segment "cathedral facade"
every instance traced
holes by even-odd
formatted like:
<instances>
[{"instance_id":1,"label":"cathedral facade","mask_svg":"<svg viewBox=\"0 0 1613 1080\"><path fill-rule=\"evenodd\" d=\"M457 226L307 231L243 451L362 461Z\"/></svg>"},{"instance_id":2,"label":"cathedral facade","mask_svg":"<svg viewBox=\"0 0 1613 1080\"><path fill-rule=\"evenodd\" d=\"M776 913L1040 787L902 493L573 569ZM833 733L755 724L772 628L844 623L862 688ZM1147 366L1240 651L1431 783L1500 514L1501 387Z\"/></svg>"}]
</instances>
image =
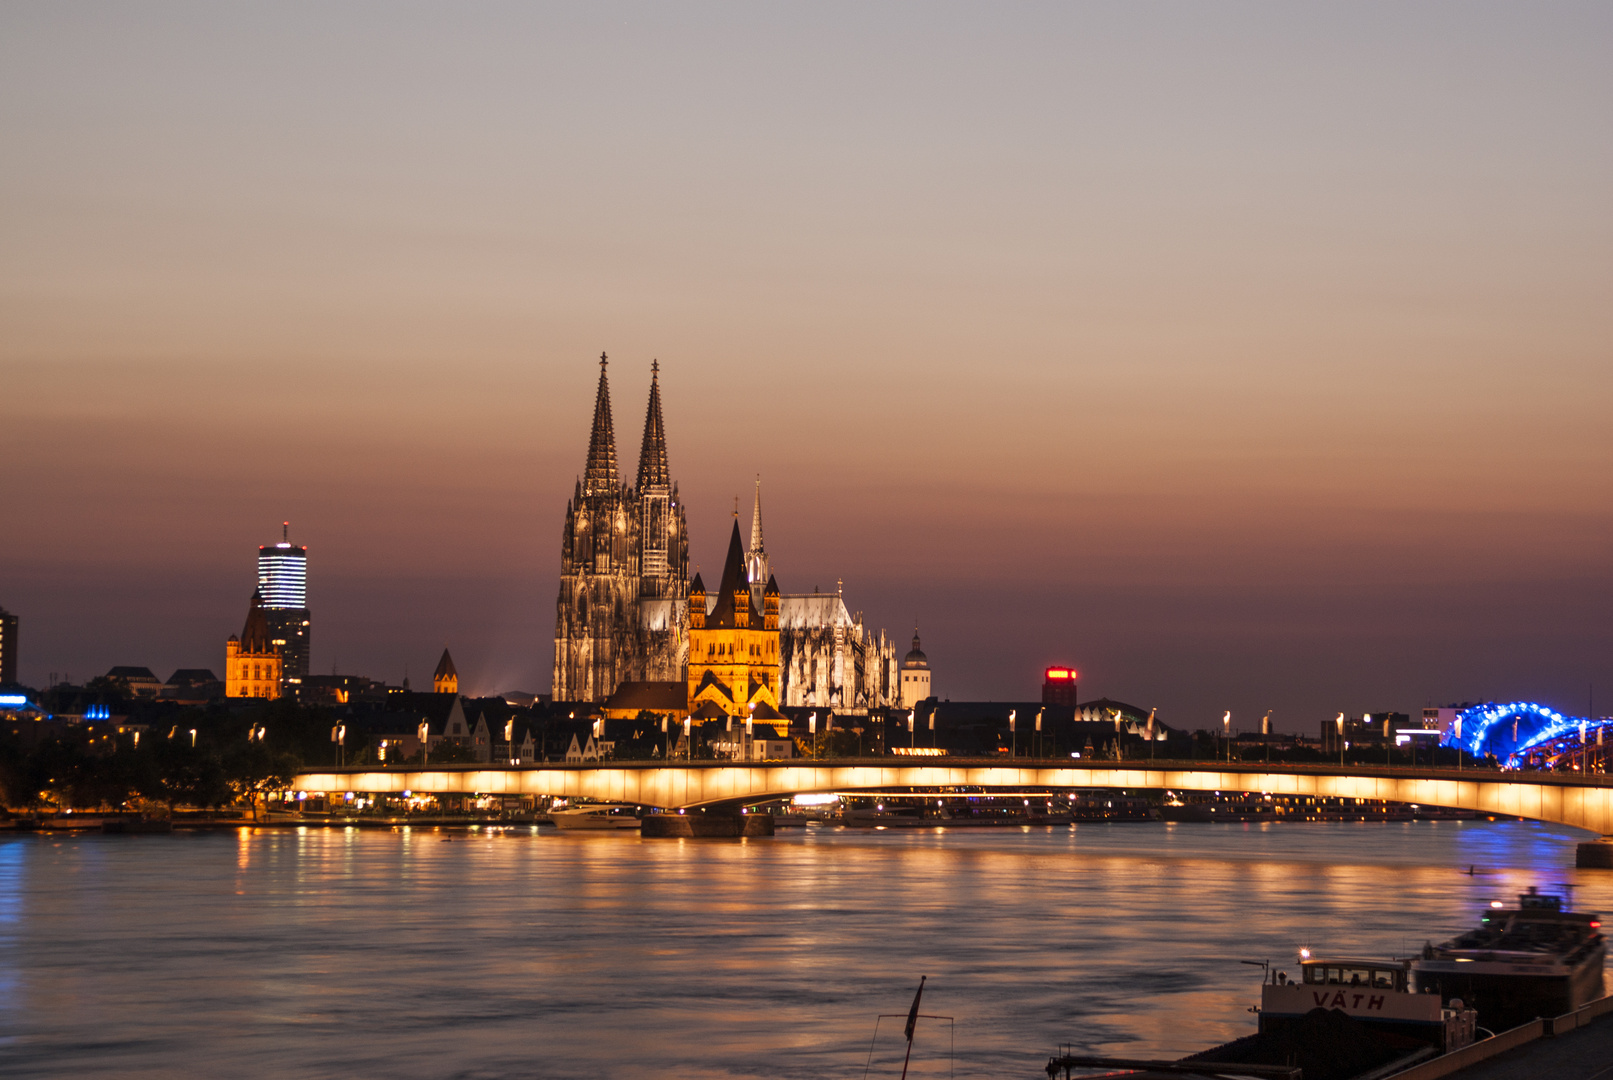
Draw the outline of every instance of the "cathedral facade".
<instances>
[{"instance_id":1,"label":"cathedral facade","mask_svg":"<svg viewBox=\"0 0 1613 1080\"><path fill-rule=\"evenodd\" d=\"M653 369L636 482L630 487L619 478L605 358L603 354L586 467L567 506L562 542L560 587L557 602L553 680L554 701L605 703L623 684L682 683L689 686L691 710L715 693L706 682L722 681L736 708L812 707L843 713L898 705L902 700L900 666L893 639L865 628L861 613L848 610L839 584L834 593L779 594L764 545L759 479L756 490L749 549L740 557L737 521L722 582L715 592L690 592L685 514L669 472L657 368ZM691 634L702 637L700 657L690 657Z\"/></svg>"},{"instance_id":2,"label":"cathedral facade","mask_svg":"<svg viewBox=\"0 0 1613 1080\"><path fill-rule=\"evenodd\" d=\"M677 486L671 482L656 365L653 369L636 482L630 487L619 476L607 374L607 357L603 355L586 466L567 505L562 542L560 587L557 603L552 696L557 701L604 702L622 682L682 681L687 664L687 531Z\"/></svg>"}]
</instances>

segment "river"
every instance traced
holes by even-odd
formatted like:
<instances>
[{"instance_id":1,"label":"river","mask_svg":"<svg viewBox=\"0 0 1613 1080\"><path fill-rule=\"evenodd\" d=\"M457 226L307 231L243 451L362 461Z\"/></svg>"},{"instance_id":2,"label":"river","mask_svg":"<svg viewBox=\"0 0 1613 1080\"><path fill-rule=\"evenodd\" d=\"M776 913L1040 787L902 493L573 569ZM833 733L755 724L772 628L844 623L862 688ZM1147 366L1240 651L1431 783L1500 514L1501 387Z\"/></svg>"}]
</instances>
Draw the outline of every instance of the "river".
<instances>
[{"instance_id":1,"label":"river","mask_svg":"<svg viewBox=\"0 0 1613 1080\"><path fill-rule=\"evenodd\" d=\"M1483 905L1533 884L1575 883L1577 907L1613 912L1613 871L1573 870L1575 831L1527 822L1233 824L1113 823L1057 828L874 832L811 827L756 840L658 840L537 830L469 832L282 829L147 836L18 835L0 839L0 1072L9 1077L340 1077L344 1078L861 1077L872 1047L875 1076L899 1072L902 1020L875 1016L906 1012L921 974L929 977L921 1011L955 1020L919 1020L912 1077L1036 1077L1057 1047L1136 1056L1179 1055L1252 1031L1260 972L1238 961L1268 959L1292 972L1298 945L1364 956L1400 955L1474 924Z\"/></svg>"}]
</instances>

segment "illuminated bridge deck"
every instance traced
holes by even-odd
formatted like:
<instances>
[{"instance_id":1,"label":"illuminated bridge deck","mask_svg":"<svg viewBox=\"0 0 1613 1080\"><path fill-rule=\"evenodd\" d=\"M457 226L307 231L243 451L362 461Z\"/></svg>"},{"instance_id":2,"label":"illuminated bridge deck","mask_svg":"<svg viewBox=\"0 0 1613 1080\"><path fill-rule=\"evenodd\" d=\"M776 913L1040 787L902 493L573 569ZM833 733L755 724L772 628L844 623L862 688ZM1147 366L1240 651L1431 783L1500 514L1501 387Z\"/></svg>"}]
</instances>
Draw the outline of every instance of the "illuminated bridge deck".
<instances>
[{"instance_id":1,"label":"illuminated bridge deck","mask_svg":"<svg viewBox=\"0 0 1613 1080\"><path fill-rule=\"evenodd\" d=\"M1524 817L1613 835L1613 777L1564 773L1388 767L1192 762L1075 762L930 759L915 764L887 757L743 764L721 762L667 763L615 762L514 767L454 766L420 769L370 767L307 771L297 776L292 790L329 793L395 793L560 796L674 809L761 801L811 793L875 793L932 792L965 788L986 792L1094 788L1251 793L1380 800Z\"/></svg>"}]
</instances>

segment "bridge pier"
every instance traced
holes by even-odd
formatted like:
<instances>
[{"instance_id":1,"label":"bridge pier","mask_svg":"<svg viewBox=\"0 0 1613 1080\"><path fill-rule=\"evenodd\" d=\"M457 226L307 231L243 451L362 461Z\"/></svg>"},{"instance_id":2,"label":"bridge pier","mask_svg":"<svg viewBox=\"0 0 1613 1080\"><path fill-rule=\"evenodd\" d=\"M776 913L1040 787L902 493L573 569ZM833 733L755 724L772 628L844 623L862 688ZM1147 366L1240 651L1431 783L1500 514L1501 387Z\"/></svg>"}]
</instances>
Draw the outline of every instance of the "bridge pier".
<instances>
[{"instance_id":1,"label":"bridge pier","mask_svg":"<svg viewBox=\"0 0 1613 1080\"><path fill-rule=\"evenodd\" d=\"M1605 836L1597 840L1578 843L1576 853L1576 868L1600 868L1613 869L1613 837Z\"/></svg>"},{"instance_id":2,"label":"bridge pier","mask_svg":"<svg viewBox=\"0 0 1613 1080\"><path fill-rule=\"evenodd\" d=\"M737 838L742 837L772 836L775 831L775 822L772 814L698 813L684 814L652 814L642 818L641 837Z\"/></svg>"}]
</instances>

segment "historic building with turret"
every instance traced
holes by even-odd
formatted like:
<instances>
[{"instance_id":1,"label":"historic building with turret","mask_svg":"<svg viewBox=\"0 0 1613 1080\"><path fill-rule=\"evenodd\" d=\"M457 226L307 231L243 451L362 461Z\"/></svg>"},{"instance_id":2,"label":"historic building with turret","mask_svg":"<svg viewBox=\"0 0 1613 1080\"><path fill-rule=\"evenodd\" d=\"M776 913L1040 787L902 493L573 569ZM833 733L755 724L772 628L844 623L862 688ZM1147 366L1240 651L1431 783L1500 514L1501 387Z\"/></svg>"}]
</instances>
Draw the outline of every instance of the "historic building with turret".
<instances>
[{"instance_id":1,"label":"historic building with turret","mask_svg":"<svg viewBox=\"0 0 1613 1080\"><path fill-rule=\"evenodd\" d=\"M240 636L231 635L226 641L225 674L226 697L280 698L282 689L282 647L271 640L268 622L264 613L262 593L255 590L251 598L244 627Z\"/></svg>"},{"instance_id":2,"label":"historic building with turret","mask_svg":"<svg viewBox=\"0 0 1613 1080\"><path fill-rule=\"evenodd\" d=\"M556 701L605 702L622 682L683 681L687 661L687 530L676 484L671 481L656 364L652 366L652 378L635 484L628 486L619 476L607 373L608 358L603 355L585 470L567 506L562 540L560 588L557 603L552 695Z\"/></svg>"}]
</instances>

